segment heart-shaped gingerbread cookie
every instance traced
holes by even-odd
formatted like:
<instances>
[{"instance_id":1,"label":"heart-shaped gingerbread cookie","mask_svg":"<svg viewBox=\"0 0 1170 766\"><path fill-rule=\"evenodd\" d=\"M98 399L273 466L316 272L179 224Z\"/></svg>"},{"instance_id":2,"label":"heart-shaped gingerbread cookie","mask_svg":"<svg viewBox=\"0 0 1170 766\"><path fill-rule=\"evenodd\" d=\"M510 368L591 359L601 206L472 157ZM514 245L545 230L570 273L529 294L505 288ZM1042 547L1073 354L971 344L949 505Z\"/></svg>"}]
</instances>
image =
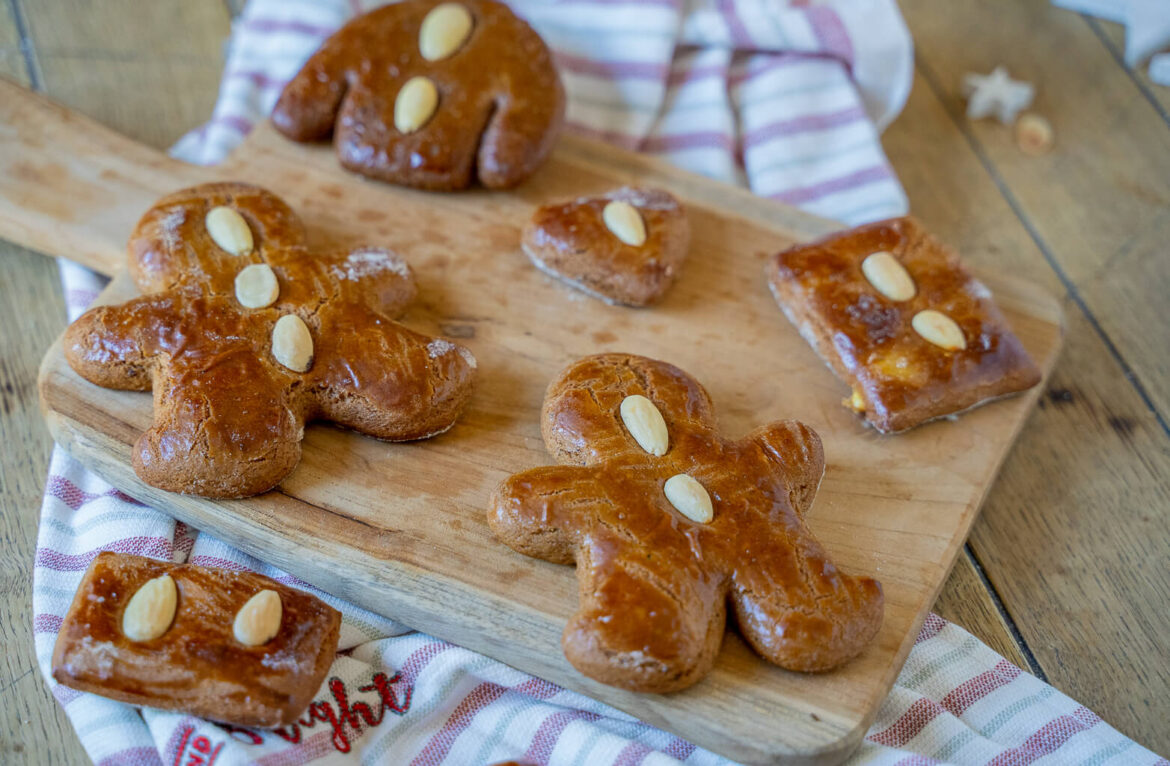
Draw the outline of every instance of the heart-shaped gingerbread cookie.
<instances>
[{"instance_id":1,"label":"heart-shaped gingerbread cookie","mask_svg":"<svg viewBox=\"0 0 1170 766\"><path fill-rule=\"evenodd\" d=\"M689 226L683 206L670 194L662 190L624 187L602 195L542 206L535 213L522 234L522 248L537 267L577 288L608 302L633 306L646 306L659 300L674 281L687 254L689 243Z\"/></svg>"}]
</instances>

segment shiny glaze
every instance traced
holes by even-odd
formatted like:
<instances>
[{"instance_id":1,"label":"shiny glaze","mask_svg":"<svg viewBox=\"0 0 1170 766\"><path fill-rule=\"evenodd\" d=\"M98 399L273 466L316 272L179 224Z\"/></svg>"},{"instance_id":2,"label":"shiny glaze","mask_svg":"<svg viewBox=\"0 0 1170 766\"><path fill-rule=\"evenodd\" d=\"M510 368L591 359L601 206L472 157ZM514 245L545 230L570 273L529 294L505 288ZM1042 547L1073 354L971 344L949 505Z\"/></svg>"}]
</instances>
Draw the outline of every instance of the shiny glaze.
<instances>
[{"instance_id":1,"label":"shiny glaze","mask_svg":"<svg viewBox=\"0 0 1170 766\"><path fill-rule=\"evenodd\" d=\"M140 475L154 485L212 496L248 495L268 489L295 465L303 423L323 418L381 438L396 440L421 438L449 427L471 391L475 369L474 358L464 348L413 332L394 321L417 291L408 265L392 253L368 249L317 256L309 253L300 221L282 201L264 190L238 184L212 184L176 193L162 200L143 217L130 241L131 265L136 282L146 295L119 306L98 307L86 313L66 331L66 355L72 367L89 380L107 387L155 390L155 424L134 449ZM314 362L304 375L283 367L270 354L272 330L279 316L295 312L305 321L314 339ZM233 256L216 247L202 224L207 208L230 203L249 221L257 245L249 256ZM234 296L234 276L249 263L268 263L281 284L278 301L266 309L246 309ZM242 478L233 488L223 484Z\"/></svg>"},{"instance_id":2,"label":"shiny glaze","mask_svg":"<svg viewBox=\"0 0 1170 766\"><path fill-rule=\"evenodd\" d=\"M635 189L626 187L599 196L546 205L539 208L523 232L522 240L525 251L541 265L590 291L624 304L646 305L660 298L676 277L687 255L689 243L689 227L684 209L671 194L656 189ZM614 200L628 201L637 209L645 225L647 238L641 246L625 244L606 227L602 216L605 205Z\"/></svg>"},{"instance_id":3,"label":"shiny glaze","mask_svg":"<svg viewBox=\"0 0 1170 766\"><path fill-rule=\"evenodd\" d=\"M561 465L529 470L509 478L494 495L488 521L498 537L520 552L561 563L577 562L581 606L566 628L563 643L568 657L579 669L606 682L642 691L671 691L696 682L712 665L723 631L726 604L730 602L746 640L764 657L791 670L824 671L859 653L876 632L881 622L882 592L876 580L842 574L802 523L825 468L820 441L815 432L794 421L772 423L735 442L719 437L710 399L699 383L679 369L660 361L620 354L605 354L576 361L550 386L543 410L544 442ZM634 393L649 397L663 413L670 433L670 447L662 458L646 454L623 426L619 412L621 400ZM714 519L708 524L695 524L674 509L662 492L666 479L683 472L697 479L713 497ZM625 674L605 674L608 658L640 658L641 670Z\"/></svg>"},{"instance_id":4,"label":"shiny glaze","mask_svg":"<svg viewBox=\"0 0 1170 766\"><path fill-rule=\"evenodd\" d=\"M293 723L318 690L336 648L340 614L315 597L257 574L167 563L138 556L102 552L90 564L60 630L53 658L53 677L62 684L137 704L182 709L197 715L244 725L272 726ZM176 617L167 631L155 639L134 643L121 632L121 618L128 600L146 581L170 573L179 591ZM267 587L281 596L283 611L280 630L269 642L252 648L233 639L234 614L254 595Z\"/></svg>"},{"instance_id":5,"label":"shiny glaze","mask_svg":"<svg viewBox=\"0 0 1170 766\"><path fill-rule=\"evenodd\" d=\"M914 219L902 218L866 225L782 252L771 262L769 274L774 290L798 323L808 323L816 334L825 338L818 350L862 396L869 419L884 430L898 430L915 425L900 416L919 409L937 417L936 405L949 401L952 411L962 410L988 395L999 395L1035 385L1040 375L1016 337L1012 334L986 288L971 276L954 253L928 235ZM907 269L918 292L907 301L892 301L874 289L862 273L861 262L876 251L888 251ZM956 322L968 343L964 351L946 351L923 339L910 325L915 314L926 309L941 311Z\"/></svg>"},{"instance_id":6,"label":"shiny glaze","mask_svg":"<svg viewBox=\"0 0 1170 766\"><path fill-rule=\"evenodd\" d=\"M326 41L285 88L271 116L277 129L297 141L323 140L332 134L341 164L350 170L395 183L431 189L463 189L475 178L490 188L505 188L520 182L540 165L551 150L563 120L565 96L548 48L532 28L502 4L491 0L459 0L474 18L469 38L452 55L439 61L426 61L419 48L419 30L426 15L441 0L408 0L371 11L352 20ZM394 105L401 86L413 76L427 76L438 88L438 109L422 129L405 135L394 128Z\"/></svg>"}]
</instances>

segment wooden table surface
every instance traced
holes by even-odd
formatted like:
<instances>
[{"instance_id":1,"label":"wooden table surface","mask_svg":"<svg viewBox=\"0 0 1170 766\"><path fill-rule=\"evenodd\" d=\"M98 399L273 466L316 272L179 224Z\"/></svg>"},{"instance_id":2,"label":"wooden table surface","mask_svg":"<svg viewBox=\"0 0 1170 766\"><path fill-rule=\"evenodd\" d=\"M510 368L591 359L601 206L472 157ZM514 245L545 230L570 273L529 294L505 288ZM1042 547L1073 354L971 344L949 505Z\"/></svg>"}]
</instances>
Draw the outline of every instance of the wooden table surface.
<instances>
[{"instance_id":1,"label":"wooden table surface","mask_svg":"<svg viewBox=\"0 0 1170 766\"><path fill-rule=\"evenodd\" d=\"M1170 90L1122 67L1123 30L1034 0L952 3L900 0L917 47L914 87L905 111L882 137L890 159L906 188L915 214L980 268L1025 275L1062 297L1067 318L1066 348L1048 389L999 477L935 609L1159 754L1170 753L1170 453L1170 256ZM222 50L238 0L0 0L0 75L22 82L145 143L165 147L210 115L222 66ZM67 763L85 759L79 742L37 671L31 639L32 566L39 506L51 443L40 417L35 382L40 356L64 326L63 301L54 262L0 240L5 276L0 283L0 615L1 762ZM1009 130L992 121L967 122L959 86L964 71L986 72L999 63L1038 86L1035 108L1055 126L1056 147L1042 158L1021 154Z\"/></svg>"}]
</instances>

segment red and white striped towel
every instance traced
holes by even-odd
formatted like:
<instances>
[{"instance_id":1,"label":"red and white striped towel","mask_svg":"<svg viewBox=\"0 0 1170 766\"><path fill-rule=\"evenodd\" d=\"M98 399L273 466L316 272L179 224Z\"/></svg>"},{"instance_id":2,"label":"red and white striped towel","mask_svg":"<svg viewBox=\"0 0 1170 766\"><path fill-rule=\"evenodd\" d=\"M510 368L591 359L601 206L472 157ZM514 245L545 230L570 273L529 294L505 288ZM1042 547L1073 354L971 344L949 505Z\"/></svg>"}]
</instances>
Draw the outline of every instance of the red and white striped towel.
<instances>
[{"instance_id":1,"label":"red and white striped towel","mask_svg":"<svg viewBox=\"0 0 1170 766\"><path fill-rule=\"evenodd\" d=\"M69 716L90 756L99 764L369 763L476 766L514 758L537 764L728 764L726 760L589 699L335 599L223 543L136 502L93 476L58 449L52 459L42 511L34 578L34 628L37 656L47 679L55 636L85 567L99 550L115 550L207 565L255 570L318 594L344 613L340 652L317 698L298 725L274 732L234 730L183 715L135 708L47 682ZM555 51L570 96L569 129L667 157L679 165L852 224L905 212L906 199L881 150L877 132L899 112L910 87L912 57L909 39L892 0L838 0L816 5L776 0L515 0L513 6L536 26ZM932 615L853 763L897 764L1170 764L1124 737L1082 706L1004 660L965 631ZM233 34L221 93L212 121L180 142L175 153L191 161L218 162L271 108L282 84L328 34L367 4L348 0L251 0ZM101 279L75 265L61 262L70 318L76 317L101 289Z\"/></svg>"}]
</instances>

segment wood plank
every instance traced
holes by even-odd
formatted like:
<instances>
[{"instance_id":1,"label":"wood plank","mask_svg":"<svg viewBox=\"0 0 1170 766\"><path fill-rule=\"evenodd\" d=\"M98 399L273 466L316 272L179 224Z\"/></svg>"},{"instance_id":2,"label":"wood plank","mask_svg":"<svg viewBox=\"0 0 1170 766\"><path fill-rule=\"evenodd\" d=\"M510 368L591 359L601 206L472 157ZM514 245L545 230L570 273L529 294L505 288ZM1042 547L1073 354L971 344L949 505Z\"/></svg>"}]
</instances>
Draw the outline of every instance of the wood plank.
<instances>
[{"instance_id":1,"label":"wood plank","mask_svg":"<svg viewBox=\"0 0 1170 766\"><path fill-rule=\"evenodd\" d=\"M1170 127L1081 16L1054 7L1046 0L1007 3L984 0L945 7L927 0L903 0L907 21L916 38L919 66L952 115L964 114L960 86L964 72L984 72L1002 63L1017 77L1037 84L1036 111L1047 116L1056 130L1056 147L1049 155L1025 158L1017 148L1011 131L993 120L959 122L1008 191L1044 250L1065 274L1166 421L1170 414L1170 333L1160 298L1170 291L1170 270L1165 267L1164 244L1170 236ZM985 23L992 13L997 23Z\"/></svg>"},{"instance_id":2,"label":"wood plank","mask_svg":"<svg viewBox=\"0 0 1170 766\"><path fill-rule=\"evenodd\" d=\"M10 330L0 334L0 547L0 591L5 595L0 601L0 666L5 702L0 720L0 762L84 763L86 756L62 708L51 697L35 658L32 614L33 562L41 499L52 441L42 421L35 384L37 368L44 349L65 327L65 315L55 262L39 255L0 241L0 260L4 265L5 278L0 280L0 325Z\"/></svg>"},{"instance_id":3,"label":"wood plank","mask_svg":"<svg viewBox=\"0 0 1170 766\"><path fill-rule=\"evenodd\" d=\"M1025 670L1032 671L1029 661L996 606L978 570L969 550L964 548L933 607L933 611L940 616L963 627L1007 659Z\"/></svg>"},{"instance_id":4,"label":"wood plank","mask_svg":"<svg viewBox=\"0 0 1170 766\"><path fill-rule=\"evenodd\" d=\"M64 711L51 696L36 663L31 622L32 567L40 502L52 440L42 422L34 383L40 356L65 325L65 315L55 262L0 241L0 258L5 264L6 279L0 281L0 321L21 331L0 336L0 533L6 555L0 556L0 587L7 596L0 605L0 632L5 648L3 673L6 704L0 724L0 761L50 764L87 762L87 757ZM48 91L152 144L163 146L208 116L216 93L221 56L219 45L228 28L223 17L213 18L202 10L208 4L161 0L146 4L123 4L121 18L106 15L110 3L45 2L25 3L30 58L40 63L37 36L70 34L71 38L50 40ZM14 14L15 2L0 2L0 74L27 86L30 82ZM186 51L181 62L162 49L165 35L199 41L199 49ZM146 37L159 41L150 48L111 52L110 45ZM183 36L174 35L173 19L184 19ZM128 11L132 11L134 35L126 35ZM101 24L73 25L83 20Z\"/></svg>"},{"instance_id":5,"label":"wood plank","mask_svg":"<svg viewBox=\"0 0 1170 766\"><path fill-rule=\"evenodd\" d=\"M25 86L29 85L30 80L26 65L24 52L21 46L20 32L12 6L7 3L0 2L0 77L5 77Z\"/></svg>"},{"instance_id":6,"label":"wood plank","mask_svg":"<svg viewBox=\"0 0 1170 766\"><path fill-rule=\"evenodd\" d=\"M1170 609L1164 608L1170 575L1164 567L1144 567L1139 576L1117 562L1128 557L1123 545L1140 534L1165 562L1170 546L1165 529L1150 529L1140 511L1167 507L1164 488L1170 484L1170 462L1165 439L1141 430L1143 441L1121 438L1120 433L1149 419L1138 397L1077 305L1069 303L1070 325L1060 369L1067 379L1089 381L1070 390L1055 382L1046 395L1049 405L1034 417L1008 461L972 532L972 543L1009 612L1049 680L1146 745L1164 753L1170 750L1164 725L1165 667L1156 668L1160 656L1148 648L1170 632ZM1014 273L1059 289L1059 280L1010 206L950 112L919 73L904 114L886 132L883 143L908 192L914 214L982 269ZM1054 551L1049 534L1049 529L1078 530L1074 540ZM1090 599L1084 583L1093 583L1109 600ZM1101 625L1099 633L1082 631L1084 624ZM1070 394L1081 404L1063 406ZM1137 482L1135 470L1147 478ZM1099 658L1108 654L1108 668Z\"/></svg>"},{"instance_id":7,"label":"wood plank","mask_svg":"<svg viewBox=\"0 0 1170 766\"><path fill-rule=\"evenodd\" d=\"M1148 74L1148 61L1143 63L1133 70L1129 70L1130 74L1139 84L1147 98L1155 102L1164 120L1170 121L1170 86L1157 84L1151 80ZM1124 64L1125 40L1125 27L1120 24L1086 16L1085 21L1104 42L1116 60Z\"/></svg>"},{"instance_id":8,"label":"wood plank","mask_svg":"<svg viewBox=\"0 0 1170 766\"><path fill-rule=\"evenodd\" d=\"M407 254L422 277L422 295L408 323L426 331L441 330L455 315L480 361L481 387L463 420L444 437L415 445L389 446L333 429L310 428L301 465L278 492L245 502L217 503L162 494L139 485L127 468L127 446L149 419L149 398L101 390L78 381L56 354L46 358L43 392L57 439L140 498L164 502L179 516L361 604L596 697L738 759L765 760L782 754L838 760L857 742L889 687L954 558L1001 456L1037 392L976 411L955 424L942 422L894 439L878 439L840 406L841 388L781 316L760 277L762 257L794 239L826 231L826 223L650 160L579 139L564 139L546 167L521 188L507 193L427 194L361 181L339 170L329 148L289 144L265 126L255 131L225 173L280 189L322 243L382 242ZM787 413L806 417L824 436L831 465L811 525L845 569L877 572L887 589L886 621L876 643L861 657L829 676L804 677L762 664L733 637L711 677L688 692L663 698L627 694L589 681L572 671L559 651L560 630L574 606L574 572L521 557L492 541L483 520L484 499L499 480L516 470L548 461L538 436L537 413L546 383L567 360L617 344L621 349L670 359L699 376L721 405L721 421L732 434ZM618 185L633 177L674 189L689 202L696 254L664 303L651 313L617 309L583 298L532 269L517 249L518 231L537 201L574 196ZM1042 365L1050 364L1057 339L1055 306L1029 286L999 279L991 284L1020 336ZM62 189L93 172L66 131L54 142ZM52 117L41 106L23 105L35 112L12 119L41 126ZM122 195L145 208L158 181ZM785 721L763 738L755 711ZM76 216L54 230L60 232L87 225ZM403 497L391 507L384 502L388 485ZM714 297L734 297L735 313ZM336 579L340 561L347 562L347 577Z\"/></svg>"},{"instance_id":9,"label":"wood plank","mask_svg":"<svg viewBox=\"0 0 1170 766\"><path fill-rule=\"evenodd\" d=\"M89 3L47 2L19 0L42 74L44 90L56 100L94 118L128 136L152 146L169 146L185 133L206 121L212 113L223 63L222 48L231 27L226 7L219 3L177 1L141 3L130 0L101 0Z\"/></svg>"}]
</instances>

